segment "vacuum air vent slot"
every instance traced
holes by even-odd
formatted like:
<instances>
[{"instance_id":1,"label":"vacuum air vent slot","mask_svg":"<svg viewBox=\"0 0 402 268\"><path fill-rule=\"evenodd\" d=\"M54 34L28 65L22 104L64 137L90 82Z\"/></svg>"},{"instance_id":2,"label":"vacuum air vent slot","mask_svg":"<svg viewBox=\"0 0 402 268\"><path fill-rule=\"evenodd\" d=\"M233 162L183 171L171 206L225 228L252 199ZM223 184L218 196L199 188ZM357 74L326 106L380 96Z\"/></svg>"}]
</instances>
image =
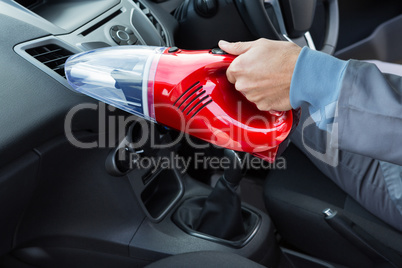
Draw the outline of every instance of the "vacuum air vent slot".
<instances>
[{"instance_id":1,"label":"vacuum air vent slot","mask_svg":"<svg viewBox=\"0 0 402 268\"><path fill-rule=\"evenodd\" d=\"M197 82L191 86L180 95L173 105L180 109L183 113L186 112L187 117L192 111L196 111L190 116L192 117L196 115L200 110L212 102L211 98L206 92L200 84L200 82Z\"/></svg>"},{"instance_id":2,"label":"vacuum air vent slot","mask_svg":"<svg viewBox=\"0 0 402 268\"><path fill-rule=\"evenodd\" d=\"M26 52L34 58L54 71L60 75L65 78L64 65L68 57L74 54L74 53L58 45L54 44L49 44L31 48L27 49Z\"/></svg>"},{"instance_id":3,"label":"vacuum air vent slot","mask_svg":"<svg viewBox=\"0 0 402 268\"><path fill-rule=\"evenodd\" d=\"M191 107L190 108L189 112L190 111L191 111L198 102L196 102L196 100L200 100L201 96L205 94L205 90L204 90L199 93L200 94L195 94L195 95L182 110L183 113L187 108ZM191 105L195 103L195 105L191 106ZM208 96L209 95L205 96L208 97ZM187 114L188 116L188 113Z\"/></svg>"},{"instance_id":4,"label":"vacuum air vent slot","mask_svg":"<svg viewBox=\"0 0 402 268\"><path fill-rule=\"evenodd\" d=\"M200 111L210 103L212 102L211 96L207 95L202 98L196 103L195 103L191 109L187 111L186 115L188 115L194 110L196 111L190 116L193 117ZM202 104L206 99L209 99L206 103ZM198 107L198 109L196 110L194 109Z\"/></svg>"},{"instance_id":5,"label":"vacuum air vent slot","mask_svg":"<svg viewBox=\"0 0 402 268\"><path fill-rule=\"evenodd\" d=\"M208 100L208 101L199 107L191 116L191 118L193 117L200 111L205 107L212 102L212 100Z\"/></svg>"},{"instance_id":6,"label":"vacuum air vent slot","mask_svg":"<svg viewBox=\"0 0 402 268\"><path fill-rule=\"evenodd\" d=\"M175 106L177 103L180 105L176 106L179 108L191 95L195 94L198 90L202 88L202 86L197 86L201 83L200 82L196 82L181 94L174 103L173 105ZM177 102L181 99L182 99L186 94L188 96L186 97L185 97L183 101L179 103ZM189 93L191 94L188 94Z\"/></svg>"}]
</instances>

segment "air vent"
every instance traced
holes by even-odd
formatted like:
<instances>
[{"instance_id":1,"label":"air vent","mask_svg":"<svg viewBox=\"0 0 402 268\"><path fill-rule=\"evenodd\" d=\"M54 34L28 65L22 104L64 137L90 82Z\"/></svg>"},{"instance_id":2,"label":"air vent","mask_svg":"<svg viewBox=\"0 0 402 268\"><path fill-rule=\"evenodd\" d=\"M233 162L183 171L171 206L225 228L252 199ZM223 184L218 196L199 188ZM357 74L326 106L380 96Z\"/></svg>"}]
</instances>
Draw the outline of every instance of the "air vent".
<instances>
[{"instance_id":1,"label":"air vent","mask_svg":"<svg viewBox=\"0 0 402 268\"><path fill-rule=\"evenodd\" d=\"M133 1L142 11L147 17L148 19L153 25L159 34L165 45L169 44L168 43L167 41L167 37L166 33L162 27L162 26L151 12L148 7L145 6L141 1L137 0L133 0Z\"/></svg>"},{"instance_id":2,"label":"air vent","mask_svg":"<svg viewBox=\"0 0 402 268\"><path fill-rule=\"evenodd\" d=\"M31 48L27 49L26 52L37 60L45 65L60 75L65 78L64 65L68 57L74 54L70 51L58 45L54 44L49 44Z\"/></svg>"},{"instance_id":3,"label":"air vent","mask_svg":"<svg viewBox=\"0 0 402 268\"><path fill-rule=\"evenodd\" d=\"M192 111L193 113L191 117L195 116L200 110L212 102L211 98L205 91L200 83L197 82L191 86L184 92L178 98L173 105L180 109L187 117Z\"/></svg>"}]
</instances>

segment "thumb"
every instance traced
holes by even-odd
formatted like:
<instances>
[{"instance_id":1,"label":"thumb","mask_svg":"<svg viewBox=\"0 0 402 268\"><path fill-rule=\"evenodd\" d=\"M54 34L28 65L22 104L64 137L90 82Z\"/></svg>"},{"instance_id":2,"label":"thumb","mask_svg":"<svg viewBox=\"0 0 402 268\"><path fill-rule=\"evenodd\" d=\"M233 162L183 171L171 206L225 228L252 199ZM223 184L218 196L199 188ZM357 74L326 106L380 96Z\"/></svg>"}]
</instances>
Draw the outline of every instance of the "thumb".
<instances>
[{"instance_id":1,"label":"thumb","mask_svg":"<svg viewBox=\"0 0 402 268\"><path fill-rule=\"evenodd\" d=\"M226 52L233 55L237 55L236 56L244 53L250 49L251 47L251 42L240 42L230 43L226 41L222 40L220 40L218 44L219 47Z\"/></svg>"}]
</instances>

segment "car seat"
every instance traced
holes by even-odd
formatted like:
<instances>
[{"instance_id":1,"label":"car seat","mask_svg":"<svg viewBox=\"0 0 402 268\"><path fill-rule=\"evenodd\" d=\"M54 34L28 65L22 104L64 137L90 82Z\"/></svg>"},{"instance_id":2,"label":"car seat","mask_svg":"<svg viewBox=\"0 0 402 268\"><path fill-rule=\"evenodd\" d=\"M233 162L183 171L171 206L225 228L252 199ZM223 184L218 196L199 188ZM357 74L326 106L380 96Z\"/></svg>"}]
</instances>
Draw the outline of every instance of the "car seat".
<instances>
[{"instance_id":1,"label":"car seat","mask_svg":"<svg viewBox=\"0 0 402 268\"><path fill-rule=\"evenodd\" d=\"M335 263L351 267L402 267L402 234L370 213L345 193L320 171L314 165L295 145L291 144L283 154L287 161L287 169L281 170L273 170L269 173L264 188L264 198L267 210L273 221L278 232L282 239L282 246L294 248L310 255ZM329 208L333 211L337 211L340 217L334 216L342 229L334 228L325 217L323 211Z\"/></svg>"}]
</instances>

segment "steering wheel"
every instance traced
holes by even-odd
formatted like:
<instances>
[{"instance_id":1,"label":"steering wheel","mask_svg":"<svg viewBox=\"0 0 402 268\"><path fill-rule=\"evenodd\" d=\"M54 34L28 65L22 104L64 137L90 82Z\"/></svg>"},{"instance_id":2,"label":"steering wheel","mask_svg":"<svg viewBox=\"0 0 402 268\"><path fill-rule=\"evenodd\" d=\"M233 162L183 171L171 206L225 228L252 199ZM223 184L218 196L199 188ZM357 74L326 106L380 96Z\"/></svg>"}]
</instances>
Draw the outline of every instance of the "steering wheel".
<instances>
[{"instance_id":1,"label":"steering wheel","mask_svg":"<svg viewBox=\"0 0 402 268\"><path fill-rule=\"evenodd\" d=\"M315 50L315 45L308 30L311 26L313 20L316 0L235 0L236 5L243 19L255 36L272 39L285 40L294 42L300 45L306 45ZM320 51L330 54L334 53L338 37L339 23L339 13L337 0L323 0L325 9L326 29L323 48ZM274 18L270 18L266 9L267 5L270 5ZM288 34L287 27L292 29L291 35Z\"/></svg>"}]
</instances>

